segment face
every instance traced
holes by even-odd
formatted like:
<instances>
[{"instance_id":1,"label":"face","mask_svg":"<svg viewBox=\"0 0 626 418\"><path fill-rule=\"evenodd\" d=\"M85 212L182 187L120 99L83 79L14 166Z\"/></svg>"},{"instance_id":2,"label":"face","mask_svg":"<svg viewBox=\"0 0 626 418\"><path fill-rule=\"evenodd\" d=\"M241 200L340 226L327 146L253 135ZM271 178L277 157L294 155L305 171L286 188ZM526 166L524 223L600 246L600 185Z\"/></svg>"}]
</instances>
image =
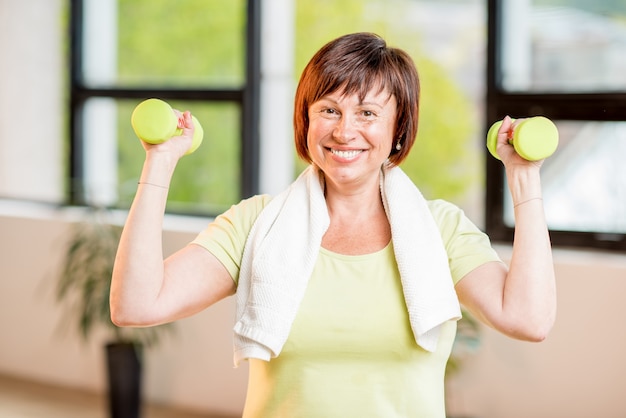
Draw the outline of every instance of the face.
<instances>
[{"instance_id":1,"label":"face","mask_svg":"<svg viewBox=\"0 0 626 418\"><path fill-rule=\"evenodd\" d=\"M330 94L313 103L309 108L309 124L307 140L308 149L313 163L324 172L328 187L337 186L366 184L372 181L378 184L381 165L387 160L394 142L396 115L396 99L385 90L376 93L377 89L372 89L363 100L359 100L358 94L344 95L340 92Z\"/></svg>"}]
</instances>

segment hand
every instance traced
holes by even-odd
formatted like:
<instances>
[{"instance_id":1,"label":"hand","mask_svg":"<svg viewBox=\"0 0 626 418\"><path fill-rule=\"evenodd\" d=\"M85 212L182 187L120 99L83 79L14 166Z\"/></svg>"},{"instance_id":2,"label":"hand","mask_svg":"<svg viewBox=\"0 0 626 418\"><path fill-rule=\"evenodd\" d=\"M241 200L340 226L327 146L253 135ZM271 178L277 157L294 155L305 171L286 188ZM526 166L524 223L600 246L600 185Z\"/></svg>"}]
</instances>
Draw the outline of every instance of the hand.
<instances>
[{"instance_id":1,"label":"hand","mask_svg":"<svg viewBox=\"0 0 626 418\"><path fill-rule=\"evenodd\" d=\"M516 151L512 143L513 134L517 126L522 123L525 119L518 119L514 121L507 115L503 120L497 134L496 151L506 168L519 167L541 167L544 160L533 161L529 161L520 156Z\"/></svg>"},{"instance_id":2,"label":"hand","mask_svg":"<svg viewBox=\"0 0 626 418\"><path fill-rule=\"evenodd\" d=\"M191 148L195 129L192 117L190 112L186 111L182 113L179 110L173 109L178 119L177 129L180 131L180 135L176 135L169 139L159 144L152 144L142 141L142 144L147 153L169 153L177 160L179 159Z\"/></svg>"}]
</instances>

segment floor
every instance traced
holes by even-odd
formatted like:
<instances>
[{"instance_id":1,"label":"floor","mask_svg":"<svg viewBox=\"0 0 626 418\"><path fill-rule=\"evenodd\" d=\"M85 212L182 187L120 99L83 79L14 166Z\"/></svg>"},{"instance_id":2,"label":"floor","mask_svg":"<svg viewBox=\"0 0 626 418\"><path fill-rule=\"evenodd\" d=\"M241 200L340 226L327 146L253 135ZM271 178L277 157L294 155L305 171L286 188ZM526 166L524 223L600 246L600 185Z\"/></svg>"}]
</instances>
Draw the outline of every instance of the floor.
<instances>
[{"instance_id":1,"label":"floor","mask_svg":"<svg viewBox=\"0 0 626 418\"><path fill-rule=\"evenodd\" d=\"M0 375L0 418L108 418L106 400L103 396L95 394L40 384ZM152 404L143 406L141 418L234 418L221 416L202 414Z\"/></svg>"}]
</instances>

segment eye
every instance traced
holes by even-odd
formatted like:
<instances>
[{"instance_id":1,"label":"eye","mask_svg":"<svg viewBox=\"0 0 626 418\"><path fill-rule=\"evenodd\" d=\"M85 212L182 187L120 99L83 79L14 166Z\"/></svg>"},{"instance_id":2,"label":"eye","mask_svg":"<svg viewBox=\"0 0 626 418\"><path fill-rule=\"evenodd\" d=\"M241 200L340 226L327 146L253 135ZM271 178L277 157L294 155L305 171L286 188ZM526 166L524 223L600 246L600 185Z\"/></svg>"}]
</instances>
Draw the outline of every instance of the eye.
<instances>
[{"instance_id":1,"label":"eye","mask_svg":"<svg viewBox=\"0 0 626 418\"><path fill-rule=\"evenodd\" d=\"M340 113L335 108L331 107L320 107L318 111L321 117L329 119L334 119L340 116Z\"/></svg>"},{"instance_id":2,"label":"eye","mask_svg":"<svg viewBox=\"0 0 626 418\"><path fill-rule=\"evenodd\" d=\"M367 109L362 109L359 114L359 119L363 121L372 121L376 119L377 115L374 111Z\"/></svg>"}]
</instances>

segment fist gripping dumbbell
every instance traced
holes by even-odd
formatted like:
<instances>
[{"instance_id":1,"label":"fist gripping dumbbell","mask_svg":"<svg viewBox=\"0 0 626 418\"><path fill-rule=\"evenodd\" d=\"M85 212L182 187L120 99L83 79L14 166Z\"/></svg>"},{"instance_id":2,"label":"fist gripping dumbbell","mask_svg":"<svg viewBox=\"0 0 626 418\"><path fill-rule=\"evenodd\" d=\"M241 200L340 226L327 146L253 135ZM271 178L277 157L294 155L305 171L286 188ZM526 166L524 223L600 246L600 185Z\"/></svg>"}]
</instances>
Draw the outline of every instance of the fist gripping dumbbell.
<instances>
[{"instance_id":1,"label":"fist gripping dumbbell","mask_svg":"<svg viewBox=\"0 0 626 418\"><path fill-rule=\"evenodd\" d=\"M139 103L135 108L131 116L131 124L136 135L142 140L151 144L157 144L165 142L171 138L182 134L182 129L178 127L178 118L169 104L159 99L152 98ZM203 137L203 130L201 125L195 116L192 116L194 127L194 134L191 146L185 155L193 153L201 144Z\"/></svg>"},{"instance_id":2,"label":"fist gripping dumbbell","mask_svg":"<svg viewBox=\"0 0 626 418\"><path fill-rule=\"evenodd\" d=\"M516 152L523 158L530 161L535 161L544 159L553 154L557 147L559 139L558 131L554 123L545 117L540 116L536 116L523 121L516 126L513 132L513 138L509 141L513 146ZM495 158L500 159L496 151L498 131L503 121L498 121L491 126L487 135L487 147L490 152Z\"/></svg>"}]
</instances>

